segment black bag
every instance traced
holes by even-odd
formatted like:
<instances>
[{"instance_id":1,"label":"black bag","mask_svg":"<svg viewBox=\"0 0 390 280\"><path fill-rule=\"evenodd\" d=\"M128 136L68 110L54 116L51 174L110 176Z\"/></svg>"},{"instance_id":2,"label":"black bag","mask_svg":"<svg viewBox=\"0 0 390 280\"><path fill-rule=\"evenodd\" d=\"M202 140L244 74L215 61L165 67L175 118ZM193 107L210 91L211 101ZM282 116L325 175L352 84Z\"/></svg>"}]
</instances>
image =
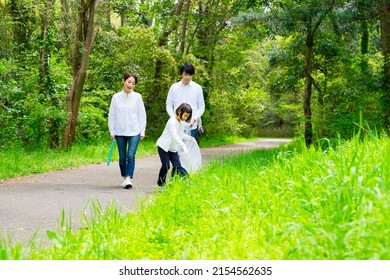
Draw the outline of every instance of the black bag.
<instances>
[{"instance_id":1,"label":"black bag","mask_svg":"<svg viewBox=\"0 0 390 280\"><path fill-rule=\"evenodd\" d=\"M195 138L199 146L199 140L200 136L202 136L205 132L203 126L202 126L198 127L198 128Z\"/></svg>"}]
</instances>

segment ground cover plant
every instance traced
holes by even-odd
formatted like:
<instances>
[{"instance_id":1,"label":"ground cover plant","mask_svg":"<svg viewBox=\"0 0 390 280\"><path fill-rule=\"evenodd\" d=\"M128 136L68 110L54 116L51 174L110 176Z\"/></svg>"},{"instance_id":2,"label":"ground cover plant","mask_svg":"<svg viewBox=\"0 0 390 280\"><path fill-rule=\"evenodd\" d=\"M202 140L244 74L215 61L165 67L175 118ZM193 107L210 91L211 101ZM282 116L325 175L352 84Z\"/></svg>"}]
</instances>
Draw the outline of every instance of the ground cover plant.
<instances>
[{"instance_id":1,"label":"ground cover plant","mask_svg":"<svg viewBox=\"0 0 390 280\"><path fill-rule=\"evenodd\" d=\"M211 164L188 179L173 180L164 191L141 200L137 211L124 213L114 205L103 210L98 202L92 202L93 217L85 220L83 229L71 229L64 220L63 227L56 232L47 232L54 245L46 249L34 243L28 248L7 246L3 240L0 249L2 259L163 259L302 259L390 259L390 140L388 136L379 136L368 133L363 136L359 134L349 141L325 142L309 149L305 148L303 141L297 141L286 146L271 150L259 150L229 157Z\"/></svg>"},{"instance_id":2,"label":"ground cover plant","mask_svg":"<svg viewBox=\"0 0 390 280\"><path fill-rule=\"evenodd\" d=\"M2 180L20 176L64 169L64 168L79 167L84 165L105 163L108 157L110 142L104 139L100 139L90 143L86 142L75 143L73 146L67 149L51 149L47 147L39 147L31 148L18 146L14 146L7 148L1 146L0 153L0 184ZM241 137L235 136L230 137L202 137L200 145L203 147L215 146L252 140ZM147 138L140 142L137 152L137 157L140 158L152 155L157 153L157 149L155 144L156 139ZM111 161L118 161L118 154L116 146L112 156Z\"/></svg>"}]
</instances>

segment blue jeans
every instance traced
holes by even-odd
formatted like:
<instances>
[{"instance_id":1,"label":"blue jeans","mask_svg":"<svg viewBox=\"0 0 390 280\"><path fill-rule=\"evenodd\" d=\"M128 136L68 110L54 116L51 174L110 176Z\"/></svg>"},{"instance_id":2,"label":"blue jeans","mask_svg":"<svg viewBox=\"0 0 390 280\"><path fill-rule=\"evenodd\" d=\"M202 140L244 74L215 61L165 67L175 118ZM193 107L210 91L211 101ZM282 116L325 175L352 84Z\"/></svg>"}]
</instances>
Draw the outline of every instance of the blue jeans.
<instances>
[{"instance_id":1,"label":"blue jeans","mask_svg":"<svg viewBox=\"0 0 390 280\"><path fill-rule=\"evenodd\" d=\"M189 175L187 171L181 166L180 158L177 152L164 151L162 148L158 147L158 152L162 165L160 169L159 174L158 180L157 182L158 186L162 186L165 184L168 171L170 167L170 162L171 162L173 166L172 171L172 177L176 175L177 174L181 177Z\"/></svg>"},{"instance_id":2,"label":"blue jeans","mask_svg":"<svg viewBox=\"0 0 390 280\"><path fill-rule=\"evenodd\" d=\"M135 135L137 136L115 136L118 148L119 156L119 165L122 178L123 177L128 176L133 177L134 173L135 165L135 156L140 139L140 135Z\"/></svg>"},{"instance_id":3,"label":"blue jeans","mask_svg":"<svg viewBox=\"0 0 390 280\"><path fill-rule=\"evenodd\" d=\"M195 138L198 131L198 128L196 128L189 131L186 131L186 135L187 134Z\"/></svg>"}]
</instances>

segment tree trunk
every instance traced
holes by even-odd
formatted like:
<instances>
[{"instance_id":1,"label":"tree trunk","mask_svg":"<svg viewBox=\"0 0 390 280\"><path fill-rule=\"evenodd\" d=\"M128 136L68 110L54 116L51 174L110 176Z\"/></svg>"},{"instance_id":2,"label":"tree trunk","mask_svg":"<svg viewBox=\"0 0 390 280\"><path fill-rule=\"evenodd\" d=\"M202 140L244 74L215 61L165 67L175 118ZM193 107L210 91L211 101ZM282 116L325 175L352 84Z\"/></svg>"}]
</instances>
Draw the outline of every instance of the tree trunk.
<instances>
[{"instance_id":1,"label":"tree trunk","mask_svg":"<svg viewBox=\"0 0 390 280\"><path fill-rule=\"evenodd\" d=\"M358 1L357 2L357 9L358 13L360 16L359 20L360 26L360 32L361 36L360 41L360 53L365 56L368 52L369 46L369 28L367 20L367 4L364 2L367 0L360 0ZM362 57L362 59L360 62L360 66L362 73L363 76L369 75L369 69L368 60L366 57Z\"/></svg>"},{"instance_id":2,"label":"tree trunk","mask_svg":"<svg viewBox=\"0 0 390 280\"><path fill-rule=\"evenodd\" d=\"M180 45L180 51L184 56L185 46L185 42L187 30L188 20L189 13L191 0L187 0L186 2L185 11L185 15L182 24L181 42Z\"/></svg>"},{"instance_id":3,"label":"tree trunk","mask_svg":"<svg viewBox=\"0 0 390 280\"><path fill-rule=\"evenodd\" d=\"M305 119L304 134L305 139L306 147L310 147L312 143L313 139L312 115L311 108L311 101L313 84L312 71L312 59L314 43L314 39L316 32L327 15L333 9L335 1L332 1L328 6L326 10L319 16L317 21L313 25L310 21L306 37L306 43L305 66L304 70L305 80L305 86L303 99L304 115Z\"/></svg>"},{"instance_id":4,"label":"tree trunk","mask_svg":"<svg viewBox=\"0 0 390 280\"><path fill-rule=\"evenodd\" d=\"M382 102L384 110L385 125L387 129L387 132L390 136L390 1L388 0L379 0L380 20L380 25L381 35L382 49L384 57L384 81L385 91Z\"/></svg>"},{"instance_id":5,"label":"tree trunk","mask_svg":"<svg viewBox=\"0 0 390 280\"><path fill-rule=\"evenodd\" d=\"M306 45L305 66L304 70L305 80L305 86L303 100L304 115L305 119L304 134L306 146L309 148L312 143L313 134L312 127L312 122L311 101L312 91L313 79L311 75L312 71L312 57L314 41L314 35L309 31L306 38Z\"/></svg>"},{"instance_id":6,"label":"tree trunk","mask_svg":"<svg viewBox=\"0 0 390 280\"><path fill-rule=\"evenodd\" d=\"M74 75L72 85L67 97L67 111L68 113L64 136L63 147L67 147L71 146L74 140L79 107L85 81L90 52L97 32L94 28L94 17L99 1L97 0L82 0L80 5L77 25L76 36L72 57Z\"/></svg>"},{"instance_id":7,"label":"tree trunk","mask_svg":"<svg viewBox=\"0 0 390 280\"><path fill-rule=\"evenodd\" d=\"M361 54L363 54L363 55L368 53L369 39L369 32L368 28L367 19L366 21L365 19L361 21L361 27L360 25L361 31L361 41L360 46L361 50Z\"/></svg>"},{"instance_id":8,"label":"tree trunk","mask_svg":"<svg viewBox=\"0 0 390 280\"><path fill-rule=\"evenodd\" d=\"M369 33L367 19L367 13L366 11L368 7L367 8L366 0L358 0L357 3L357 10L359 15L360 15L359 19L360 25L360 31L361 35L360 44L360 53L362 54L366 54L368 53Z\"/></svg>"},{"instance_id":9,"label":"tree trunk","mask_svg":"<svg viewBox=\"0 0 390 280\"><path fill-rule=\"evenodd\" d=\"M317 135L319 135L319 137L324 137L326 132L325 117L325 96L327 93L327 82L328 72L326 66L322 68L317 69L322 72L324 76L324 80L323 87L320 86L322 85L317 84L315 80L313 80L313 84L314 88L318 93L317 101L319 106L318 107L319 113L318 111L318 116L319 116L317 121L319 124L317 131Z\"/></svg>"},{"instance_id":10,"label":"tree trunk","mask_svg":"<svg viewBox=\"0 0 390 280\"><path fill-rule=\"evenodd\" d=\"M40 61L39 68L41 84L45 87L45 79L48 75L48 60L50 53L48 31L50 25L51 19L51 12L52 4L51 0L47 0L44 6L45 6L43 10L41 10L41 24L42 22L41 28L42 44L40 50Z\"/></svg>"}]
</instances>

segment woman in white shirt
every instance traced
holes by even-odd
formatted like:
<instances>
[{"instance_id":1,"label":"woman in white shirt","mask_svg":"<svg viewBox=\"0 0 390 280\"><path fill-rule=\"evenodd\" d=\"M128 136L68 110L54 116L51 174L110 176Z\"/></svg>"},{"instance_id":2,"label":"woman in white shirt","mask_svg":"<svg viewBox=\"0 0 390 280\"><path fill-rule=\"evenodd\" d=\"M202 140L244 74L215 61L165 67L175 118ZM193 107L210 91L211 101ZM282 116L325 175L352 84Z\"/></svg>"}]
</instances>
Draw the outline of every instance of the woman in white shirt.
<instances>
[{"instance_id":1,"label":"woman in white shirt","mask_svg":"<svg viewBox=\"0 0 390 280\"><path fill-rule=\"evenodd\" d=\"M162 134L158 139L156 143L158 147L158 152L162 165L160 169L157 183L161 188L166 182L166 178L168 171L170 167L170 161L172 164L172 176L177 174L182 177L183 176L188 176L188 172L183 168L180 161L180 157L178 153L180 149L183 151L183 154L188 154L188 150L185 144L182 139L190 141L196 141L194 138L184 133L183 127L181 123L183 121L190 122L192 114L192 109L190 105L186 103L182 103L176 110L176 114L167 121L166 125Z\"/></svg>"},{"instance_id":2,"label":"woman in white shirt","mask_svg":"<svg viewBox=\"0 0 390 280\"><path fill-rule=\"evenodd\" d=\"M126 189L132 188L133 184L131 180L134 176L135 162L135 155L138 147L139 141L143 139L145 135L146 121L146 113L143 101L141 95L133 90L138 80L136 75L131 73L124 74L123 82L124 86L122 91L113 95L110 106L108 117L108 123L111 141L116 139L119 155L119 164L121 175L124 179L122 187Z\"/></svg>"}]
</instances>

